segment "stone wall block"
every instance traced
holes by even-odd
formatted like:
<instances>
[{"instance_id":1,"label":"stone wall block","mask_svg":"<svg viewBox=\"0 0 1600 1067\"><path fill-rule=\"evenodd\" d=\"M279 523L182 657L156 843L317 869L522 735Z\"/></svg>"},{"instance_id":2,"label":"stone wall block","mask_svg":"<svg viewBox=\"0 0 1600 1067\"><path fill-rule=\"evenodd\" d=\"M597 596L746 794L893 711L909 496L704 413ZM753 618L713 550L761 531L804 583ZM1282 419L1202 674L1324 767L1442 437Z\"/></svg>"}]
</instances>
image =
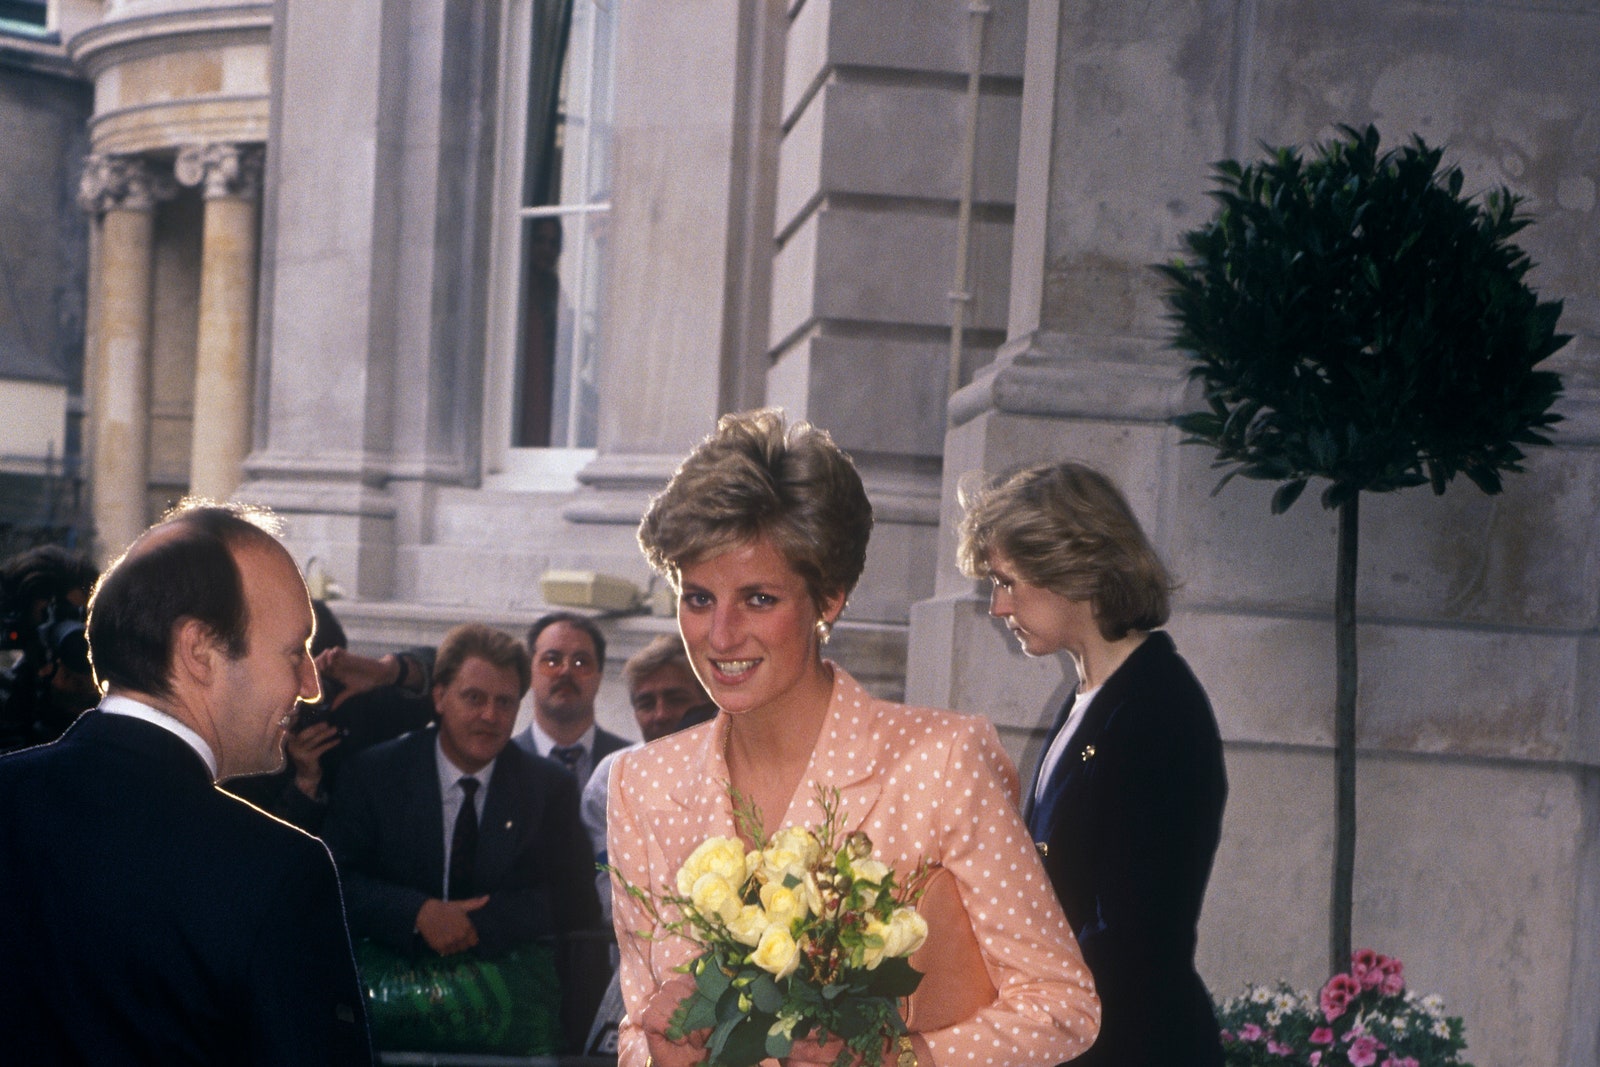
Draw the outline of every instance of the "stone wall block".
<instances>
[{"instance_id":1,"label":"stone wall block","mask_svg":"<svg viewBox=\"0 0 1600 1067\"><path fill-rule=\"evenodd\" d=\"M943 435L937 431L942 422L948 345L942 342L823 335L814 335L782 353L769 373L768 400L793 412L802 412L828 430L843 449L854 451L938 457L942 450ZM841 391L838 382L854 381L857 387ZM871 376L862 376L864 367L872 367Z\"/></svg>"},{"instance_id":2,"label":"stone wall block","mask_svg":"<svg viewBox=\"0 0 1600 1067\"><path fill-rule=\"evenodd\" d=\"M829 193L857 193L899 198L958 201L962 184L960 145L964 136L967 108L964 86L886 85L840 78L823 89L827 131L822 184ZM979 100L974 180L974 202L1009 205L1015 197L1020 109L1020 96L986 92Z\"/></svg>"},{"instance_id":3,"label":"stone wall block","mask_svg":"<svg viewBox=\"0 0 1600 1067\"><path fill-rule=\"evenodd\" d=\"M1600 329L1600 300L1590 283L1600 269L1600 215L1595 211L1600 173L1600 123L1581 101L1594 99L1589 58L1600 43L1600 28L1587 5L1548 5L1536 11L1498 5L1360 2L1340 5L1261 4L1251 63L1251 138L1278 144L1332 136L1332 123L1377 124L1387 144L1398 144L1414 134L1447 149L1447 161L1461 164L1469 192L1505 184L1526 197L1539 223L1518 237L1539 265L1534 284L1568 297L1569 326L1593 333Z\"/></svg>"},{"instance_id":4,"label":"stone wall block","mask_svg":"<svg viewBox=\"0 0 1600 1067\"><path fill-rule=\"evenodd\" d=\"M830 53L833 63L964 76L967 72L972 18L967 2L929 3L925 0L831 0ZM988 77L1021 78L1028 0L990 0L985 36L983 74Z\"/></svg>"}]
</instances>

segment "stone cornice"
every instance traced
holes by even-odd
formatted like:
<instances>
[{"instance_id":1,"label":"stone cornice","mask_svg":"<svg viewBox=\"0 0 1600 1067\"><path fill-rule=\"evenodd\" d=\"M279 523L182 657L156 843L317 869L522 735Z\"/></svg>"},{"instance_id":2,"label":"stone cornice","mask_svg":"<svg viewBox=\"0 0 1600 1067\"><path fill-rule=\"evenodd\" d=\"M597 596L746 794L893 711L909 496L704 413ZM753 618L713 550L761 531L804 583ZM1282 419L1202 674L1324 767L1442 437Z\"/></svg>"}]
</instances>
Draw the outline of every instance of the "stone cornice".
<instances>
[{"instance_id":1,"label":"stone cornice","mask_svg":"<svg viewBox=\"0 0 1600 1067\"><path fill-rule=\"evenodd\" d=\"M247 2L241 3L151 11L106 20L75 35L67 43L67 50L74 63L92 79L108 67L127 60L165 54L175 50L245 41L264 42L271 29L273 7L272 3Z\"/></svg>"},{"instance_id":2,"label":"stone cornice","mask_svg":"<svg viewBox=\"0 0 1600 1067\"><path fill-rule=\"evenodd\" d=\"M1065 416L1147 422L1164 421L1181 410L1187 384L1187 367L1175 363L1150 361L1142 350L1072 340L1042 332L1006 344L991 365L949 399L949 424L957 427L988 411L1049 417Z\"/></svg>"},{"instance_id":3,"label":"stone cornice","mask_svg":"<svg viewBox=\"0 0 1600 1067\"><path fill-rule=\"evenodd\" d=\"M85 158L85 167L80 179L77 200L80 208L88 213L97 215L114 210L150 211L162 200L170 199L176 192L176 182L162 167L145 158L134 156L93 154Z\"/></svg>"}]
</instances>

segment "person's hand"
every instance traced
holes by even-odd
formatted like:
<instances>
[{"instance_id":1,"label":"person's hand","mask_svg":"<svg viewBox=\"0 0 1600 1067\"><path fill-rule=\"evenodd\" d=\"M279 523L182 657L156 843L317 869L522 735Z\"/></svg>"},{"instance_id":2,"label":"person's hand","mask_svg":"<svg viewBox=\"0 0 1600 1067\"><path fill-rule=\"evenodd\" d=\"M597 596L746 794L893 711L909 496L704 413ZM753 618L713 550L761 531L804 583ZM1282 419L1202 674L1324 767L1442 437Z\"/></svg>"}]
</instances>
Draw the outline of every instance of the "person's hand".
<instances>
[{"instance_id":1,"label":"person's hand","mask_svg":"<svg viewBox=\"0 0 1600 1067\"><path fill-rule=\"evenodd\" d=\"M320 757L341 742L341 734L331 723L323 721L313 723L288 735L285 748L295 772L294 785L308 797L315 799L319 792L323 775Z\"/></svg>"},{"instance_id":2,"label":"person's hand","mask_svg":"<svg viewBox=\"0 0 1600 1067\"><path fill-rule=\"evenodd\" d=\"M485 895L458 901L426 900L420 909L416 921L417 930L429 947L442 956L461 952L478 945L478 935L469 914L486 905L490 898Z\"/></svg>"},{"instance_id":3,"label":"person's hand","mask_svg":"<svg viewBox=\"0 0 1600 1067\"><path fill-rule=\"evenodd\" d=\"M819 1043L813 1037L795 1041L789 1055L783 1062L791 1067L833 1064L845 1046L838 1037ZM891 1042L886 1044L881 1055L875 1058L852 1055L848 1062L858 1067L892 1067L898 1062L898 1042ZM919 1034L911 1034L911 1041L919 1064L932 1065L931 1052Z\"/></svg>"},{"instance_id":4,"label":"person's hand","mask_svg":"<svg viewBox=\"0 0 1600 1067\"><path fill-rule=\"evenodd\" d=\"M352 696L384 686L399 684L404 672L399 657L392 653L379 658L368 657L336 646L324 650L314 659L320 677L335 680L341 688L329 707L336 708Z\"/></svg>"},{"instance_id":5,"label":"person's hand","mask_svg":"<svg viewBox=\"0 0 1600 1067\"><path fill-rule=\"evenodd\" d=\"M640 1025L646 1035L653 1067L688 1067L706 1062L705 1041L710 1031L703 1030L690 1033L683 1041L673 1041L665 1036L671 1017L681 1002L695 991L695 981L686 975L678 975L663 984L650 999L640 1017Z\"/></svg>"}]
</instances>

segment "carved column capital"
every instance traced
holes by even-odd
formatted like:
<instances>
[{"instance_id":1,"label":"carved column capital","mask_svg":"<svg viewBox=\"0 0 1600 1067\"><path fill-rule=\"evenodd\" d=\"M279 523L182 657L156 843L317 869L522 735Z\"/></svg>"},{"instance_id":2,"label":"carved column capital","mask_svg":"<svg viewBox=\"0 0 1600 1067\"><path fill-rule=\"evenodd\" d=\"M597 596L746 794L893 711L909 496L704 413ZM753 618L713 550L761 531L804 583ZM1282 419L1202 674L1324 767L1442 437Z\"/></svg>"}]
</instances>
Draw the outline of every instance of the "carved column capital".
<instances>
[{"instance_id":1,"label":"carved column capital","mask_svg":"<svg viewBox=\"0 0 1600 1067\"><path fill-rule=\"evenodd\" d=\"M176 185L171 175L157 163L139 155L113 155L96 153L86 157L77 195L78 206L85 212L96 215L115 210L150 211L160 202L176 195Z\"/></svg>"},{"instance_id":2,"label":"carved column capital","mask_svg":"<svg viewBox=\"0 0 1600 1067\"><path fill-rule=\"evenodd\" d=\"M204 197L208 199L227 197L254 199L259 195L263 160L263 146L248 144L215 143L187 145L180 149L174 167L177 179L184 185L202 187Z\"/></svg>"}]
</instances>

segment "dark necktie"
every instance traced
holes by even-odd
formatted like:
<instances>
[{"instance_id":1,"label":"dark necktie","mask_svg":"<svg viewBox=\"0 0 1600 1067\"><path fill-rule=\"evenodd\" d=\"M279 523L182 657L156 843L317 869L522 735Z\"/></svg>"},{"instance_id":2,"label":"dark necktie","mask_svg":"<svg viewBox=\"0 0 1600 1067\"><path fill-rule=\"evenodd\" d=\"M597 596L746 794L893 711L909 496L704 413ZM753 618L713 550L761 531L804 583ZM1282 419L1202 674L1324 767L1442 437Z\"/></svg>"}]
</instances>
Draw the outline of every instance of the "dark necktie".
<instances>
[{"instance_id":1,"label":"dark necktie","mask_svg":"<svg viewBox=\"0 0 1600 1067\"><path fill-rule=\"evenodd\" d=\"M551 751L551 756L576 775L578 774L578 764L584 753L584 746L575 744L567 746L554 746Z\"/></svg>"},{"instance_id":2,"label":"dark necktie","mask_svg":"<svg viewBox=\"0 0 1600 1067\"><path fill-rule=\"evenodd\" d=\"M453 832L449 870L448 898L452 900L466 899L473 894L472 873L475 863L479 829L474 800L476 791L481 783L475 778L468 776L460 779L459 784L464 795Z\"/></svg>"}]
</instances>

